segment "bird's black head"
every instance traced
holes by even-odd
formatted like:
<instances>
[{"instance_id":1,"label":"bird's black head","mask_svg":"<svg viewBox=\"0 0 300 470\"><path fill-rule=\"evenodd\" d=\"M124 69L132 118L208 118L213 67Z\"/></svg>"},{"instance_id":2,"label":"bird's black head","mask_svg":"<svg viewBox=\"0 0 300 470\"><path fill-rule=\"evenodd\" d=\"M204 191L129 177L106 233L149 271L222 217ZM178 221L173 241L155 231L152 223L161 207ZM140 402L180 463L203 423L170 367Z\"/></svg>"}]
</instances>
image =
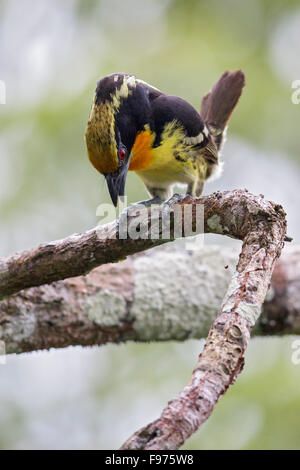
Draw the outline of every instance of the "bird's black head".
<instances>
[{"instance_id":1,"label":"bird's black head","mask_svg":"<svg viewBox=\"0 0 300 470\"><path fill-rule=\"evenodd\" d=\"M89 159L95 168L105 177L113 204L117 207L118 197L125 195L125 188L126 178L130 163L131 152L137 133L143 130L150 121L150 115L149 94L157 92L149 86L132 75L121 73L116 73L103 78L98 82L96 90L95 97L86 131L86 141Z\"/></svg>"}]
</instances>

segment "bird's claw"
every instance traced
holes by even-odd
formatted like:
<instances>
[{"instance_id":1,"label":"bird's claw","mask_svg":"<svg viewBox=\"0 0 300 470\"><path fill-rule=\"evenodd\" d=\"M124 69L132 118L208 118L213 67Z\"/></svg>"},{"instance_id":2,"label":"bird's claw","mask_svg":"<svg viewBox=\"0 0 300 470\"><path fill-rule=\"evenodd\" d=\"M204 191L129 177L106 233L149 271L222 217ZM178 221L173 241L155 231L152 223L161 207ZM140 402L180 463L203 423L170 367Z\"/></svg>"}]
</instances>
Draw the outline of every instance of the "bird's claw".
<instances>
[{"instance_id":1,"label":"bird's claw","mask_svg":"<svg viewBox=\"0 0 300 470\"><path fill-rule=\"evenodd\" d=\"M121 213L118 220L117 225L117 233L119 234L119 238L127 238L129 225L130 225L130 220L140 215L150 207L154 205L159 205L163 201L157 196L153 198L135 203L134 203L125 208ZM146 230L146 224L148 227L147 221L144 221L144 224L140 223L140 233Z\"/></svg>"},{"instance_id":2,"label":"bird's claw","mask_svg":"<svg viewBox=\"0 0 300 470\"><path fill-rule=\"evenodd\" d=\"M170 213L173 208L174 204L181 202L185 199L186 199L187 195L185 194L178 194L176 193L169 199L163 203L162 208L162 218L169 216Z\"/></svg>"},{"instance_id":3,"label":"bird's claw","mask_svg":"<svg viewBox=\"0 0 300 470\"><path fill-rule=\"evenodd\" d=\"M121 239L127 238L129 233L130 223L132 219L139 216L150 207L153 205L157 205L162 202L162 201L157 198L152 199L148 200L137 203L132 204L125 208L121 213L117 222L117 229L118 237ZM168 226L170 222L170 214L172 210L174 205L178 203L183 201L187 196L186 194L174 194L171 198L163 203L161 207L161 219L164 227ZM139 232L142 238L142 232L147 231L148 223L148 219L140 221L140 225ZM135 226L133 231L137 229Z\"/></svg>"}]
</instances>

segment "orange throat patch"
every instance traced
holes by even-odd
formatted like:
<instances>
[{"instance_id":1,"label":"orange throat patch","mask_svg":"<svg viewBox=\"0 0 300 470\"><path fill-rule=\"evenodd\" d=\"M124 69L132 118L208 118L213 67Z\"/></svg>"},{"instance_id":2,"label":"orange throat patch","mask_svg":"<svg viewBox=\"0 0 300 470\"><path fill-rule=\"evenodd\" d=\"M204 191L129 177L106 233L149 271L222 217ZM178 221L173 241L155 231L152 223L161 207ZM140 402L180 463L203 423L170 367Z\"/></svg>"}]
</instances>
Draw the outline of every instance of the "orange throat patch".
<instances>
[{"instance_id":1,"label":"orange throat patch","mask_svg":"<svg viewBox=\"0 0 300 470\"><path fill-rule=\"evenodd\" d=\"M150 166L154 156L152 145L155 138L155 134L150 131L150 128L140 132L136 136L134 144L131 151L132 155L130 162L129 169L131 171L137 171L145 169Z\"/></svg>"}]
</instances>

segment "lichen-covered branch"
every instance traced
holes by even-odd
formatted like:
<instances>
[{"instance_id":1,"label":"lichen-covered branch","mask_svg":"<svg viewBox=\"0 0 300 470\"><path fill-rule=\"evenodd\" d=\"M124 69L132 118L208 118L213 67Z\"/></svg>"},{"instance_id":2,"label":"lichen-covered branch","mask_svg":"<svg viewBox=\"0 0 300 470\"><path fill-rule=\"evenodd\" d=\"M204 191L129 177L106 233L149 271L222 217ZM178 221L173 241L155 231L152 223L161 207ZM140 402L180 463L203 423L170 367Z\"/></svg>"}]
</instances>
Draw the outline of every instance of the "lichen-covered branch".
<instances>
[{"instance_id":1,"label":"lichen-covered branch","mask_svg":"<svg viewBox=\"0 0 300 470\"><path fill-rule=\"evenodd\" d=\"M281 253L286 231L285 214L279 206L259 199L246 201L241 198L234 207L231 221L226 210L226 203L224 207L225 220L220 212L213 216L216 224L224 231L226 225L229 234L234 227L238 233L243 234L243 246L237 267L224 298L219 314L211 326L205 345L189 382L177 397L169 402L158 419L134 433L123 445L122 449L170 450L179 448L199 427L210 415L219 399L234 381L243 367L245 351L249 341L251 331L257 320L269 286L275 263Z\"/></svg>"},{"instance_id":2,"label":"lichen-covered branch","mask_svg":"<svg viewBox=\"0 0 300 470\"><path fill-rule=\"evenodd\" d=\"M18 353L42 349L66 347L72 345L100 345L108 342L184 340L190 338L205 338L212 323L215 319L238 260L238 250L228 247L205 245L194 251L174 246L156 248L116 264L109 264L97 268L87 275L25 290L7 298L0 302L0 340L5 341L7 353ZM264 304L262 314L255 328L255 334L300 334L300 247L294 247L285 251L277 263L273 274L271 287Z\"/></svg>"},{"instance_id":3,"label":"lichen-covered branch","mask_svg":"<svg viewBox=\"0 0 300 470\"><path fill-rule=\"evenodd\" d=\"M281 206L268 201L260 196L256 197L246 191L238 190L217 193L197 199L187 196L179 206L186 204L191 205L195 222L196 209L200 203L204 209L204 223L203 232L221 233L244 241L237 268L224 299L220 313L211 327L206 344L190 382L178 397L169 403L158 420L134 434L125 444L123 448L172 449L180 447L184 442L209 416L218 400L235 379L242 367L244 353L250 337L250 333L258 317L267 292L276 259L280 256L286 232L285 214ZM14 292L24 287L60 279L86 272L97 264L103 264L160 244L165 240L158 239L120 240L111 236L116 232L116 224L112 224L70 238L9 258L0 264L0 281L2 295ZM22 300L20 306L25 313L24 323L18 318L15 327L20 327L19 345L32 327L33 321L27 322L28 316ZM124 314L124 328L128 329L131 320L123 299L116 295L112 300ZM102 334L89 323L87 327L87 335L96 336ZM57 331L49 318L49 330L56 336ZM151 225L152 219L145 214L144 226ZM108 326L108 335L115 333ZM109 306L111 299L108 294L106 301ZM85 307L85 311L92 313L93 305L90 310ZM70 331L66 327L64 337ZM112 304L111 312L117 309ZM5 335L10 336L8 329ZM62 325L65 318L61 317ZM41 336L40 343L45 339Z\"/></svg>"}]
</instances>

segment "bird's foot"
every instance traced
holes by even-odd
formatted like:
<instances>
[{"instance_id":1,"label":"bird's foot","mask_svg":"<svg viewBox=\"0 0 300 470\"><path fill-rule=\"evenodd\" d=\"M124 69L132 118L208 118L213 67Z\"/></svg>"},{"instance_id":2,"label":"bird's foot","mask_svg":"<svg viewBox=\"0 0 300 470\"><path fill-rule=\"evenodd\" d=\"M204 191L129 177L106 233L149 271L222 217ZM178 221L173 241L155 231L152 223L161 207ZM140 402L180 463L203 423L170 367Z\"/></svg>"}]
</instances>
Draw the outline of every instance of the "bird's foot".
<instances>
[{"instance_id":1,"label":"bird's foot","mask_svg":"<svg viewBox=\"0 0 300 470\"><path fill-rule=\"evenodd\" d=\"M154 205L160 205L163 201L158 197L154 197L154 198L146 200L131 204L122 211L117 222L117 233L119 234L119 238L127 238L129 223L130 225L130 220L140 215L144 211L150 207Z\"/></svg>"},{"instance_id":2,"label":"bird's foot","mask_svg":"<svg viewBox=\"0 0 300 470\"><path fill-rule=\"evenodd\" d=\"M163 203L162 210L162 218L169 216L170 213L174 205L185 200L188 196L188 194L178 194L176 193L169 199Z\"/></svg>"}]
</instances>

